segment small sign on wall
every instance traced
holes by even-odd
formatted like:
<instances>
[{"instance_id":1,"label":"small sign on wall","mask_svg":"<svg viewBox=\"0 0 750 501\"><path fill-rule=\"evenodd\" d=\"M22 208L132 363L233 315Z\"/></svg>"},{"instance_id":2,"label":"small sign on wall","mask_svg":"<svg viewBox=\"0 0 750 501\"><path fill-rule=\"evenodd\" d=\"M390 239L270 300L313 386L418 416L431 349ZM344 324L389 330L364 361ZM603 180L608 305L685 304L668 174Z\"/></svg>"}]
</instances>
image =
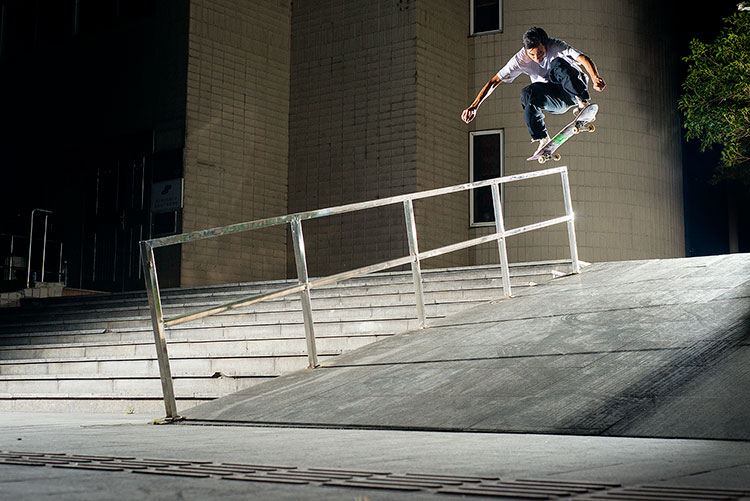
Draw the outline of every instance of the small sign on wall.
<instances>
[{"instance_id":1,"label":"small sign on wall","mask_svg":"<svg viewBox=\"0 0 750 501\"><path fill-rule=\"evenodd\" d=\"M183 190L184 178L177 179L154 183L153 182L151 196L151 213L158 213L173 212L181 209L183 205Z\"/></svg>"}]
</instances>

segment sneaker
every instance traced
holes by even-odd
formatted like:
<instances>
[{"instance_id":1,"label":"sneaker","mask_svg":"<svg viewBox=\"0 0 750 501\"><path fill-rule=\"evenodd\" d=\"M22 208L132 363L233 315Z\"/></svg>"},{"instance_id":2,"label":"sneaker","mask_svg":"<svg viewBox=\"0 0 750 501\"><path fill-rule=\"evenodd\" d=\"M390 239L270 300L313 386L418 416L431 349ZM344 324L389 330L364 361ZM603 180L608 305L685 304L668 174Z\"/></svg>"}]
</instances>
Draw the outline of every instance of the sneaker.
<instances>
[{"instance_id":1,"label":"sneaker","mask_svg":"<svg viewBox=\"0 0 750 501\"><path fill-rule=\"evenodd\" d=\"M532 140L532 142L539 142L539 145L534 154L535 155L537 155L551 140L551 139L547 134L547 136L541 139L536 140Z\"/></svg>"},{"instance_id":2,"label":"sneaker","mask_svg":"<svg viewBox=\"0 0 750 501\"><path fill-rule=\"evenodd\" d=\"M587 101L584 101L584 100L577 96L575 96L576 105L575 105L573 109L573 113L575 117L578 117L583 110L591 104Z\"/></svg>"}]
</instances>

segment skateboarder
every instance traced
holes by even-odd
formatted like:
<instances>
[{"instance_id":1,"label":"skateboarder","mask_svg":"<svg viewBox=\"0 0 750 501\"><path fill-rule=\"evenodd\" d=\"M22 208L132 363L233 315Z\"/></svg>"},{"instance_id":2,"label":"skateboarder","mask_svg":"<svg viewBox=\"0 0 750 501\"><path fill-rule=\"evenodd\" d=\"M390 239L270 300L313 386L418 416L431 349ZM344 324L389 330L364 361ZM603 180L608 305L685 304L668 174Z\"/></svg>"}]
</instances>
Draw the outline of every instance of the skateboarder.
<instances>
[{"instance_id":1,"label":"skateboarder","mask_svg":"<svg viewBox=\"0 0 750 501\"><path fill-rule=\"evenodd\" d=\"M532 83L522 90L521 97L525 120L533 143L539 141L535 156L550 140L544 121L543 110L555 114L561 114L575 106L576 117L589 104L588 77L581 70L581 66L588 72L593 83L593 88L601 92L607 83L601 78L593 60L561 40L549 37L542 28L533 27L523 35L523 47L483 87L473 102L462 114L462 120L468 123L475 118L478 108L501 82L511 82L522 73L529 75Z\"/></svg>"}]
</instances>

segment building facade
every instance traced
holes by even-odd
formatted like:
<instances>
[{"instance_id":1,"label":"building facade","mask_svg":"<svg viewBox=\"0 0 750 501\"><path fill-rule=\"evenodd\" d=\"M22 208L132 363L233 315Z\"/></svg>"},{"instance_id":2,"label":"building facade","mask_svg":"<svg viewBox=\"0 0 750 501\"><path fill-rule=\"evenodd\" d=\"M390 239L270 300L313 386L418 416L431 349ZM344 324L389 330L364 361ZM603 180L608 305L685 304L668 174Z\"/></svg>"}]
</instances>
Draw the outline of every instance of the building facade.
<instances>
[{"instance_id":1,"label":"building facade","mask_svg":"<svg viewBox=\"0 0 750 501\"><path fill-rule=\"evenodd\" d=\"M601 261L684 256L684 234L680 124L675 104L677 93L674 49L666 16L660 15L660 6L640 1L606 2L589 1L560 4L541 2L531 5L521 1L505 0L502 33L473 36L469 39L471 70L469 94L471 98L520 46L520 41L525 30L534 25L544 27L550 35L564 40L592 58L608 85L602 94L591 90L592 100L600 105L595 134L575 138L561 150L563 161L569 168L580 256L586 261ZM533 151L519 105L519 93L529 80L522 76L505 88L497 88L471 126L477 130L503 129L505 145L505 174L514 174L535 168L524 160ZM558 195L543 185L506 191L505 209L511 226L560 214ZM566 256L566 243L563 227L540 234L524 234L511 241L509 252L512 261L535 260ZM572 118L547 115L549 132L558 130ZM494 256L479 250L474 262L484 262Z\"/></svg>"},{"instance_id":2,"label":"building facade","mask_svg":"<svg viewBox=\"0 0 750 501\"><path fill-rule=\"evenodd\" d=\"M3 15L0 72L3 100L26 104L43 91L38 84L54 72L38 64L56 62L54 91L37 112L58 117L65 139L57 141L54 155L32 155L6 144L1 153L8 168L55 163L75 174L44 188L71 242L65 246L71 285L102 290L138 289L137 240L464 183L471 180L536 170L539 166L525 160L533 150L522 116L520 93L528 78L501 85L481 108L475 121L466 126L459 116L487 80L521 47L521 36L530 26L540 26L592 57L608 85L603 94L592 93L600 108L596 132L576 138L561 151L569 169L580 255L586 261L676 257L684 255L680 132L669 28L657 23L659 7L643 0L526 3L520 0L200 0L71 2L71 24L50 35L42 14L50 3L38 0L25 12L15 0L0 0ZM281 227L161 249L157 261L165 286L186 286L281 278L296 274L288 229ZM306 222L304 228L311 276L320 276L408 254L403 208L397 206ZM421 251L493 231L484 192L415 202ZM563 214L558 179L509 186L502 195L508 228ZM557 259L569 256L564 226L508 239L511 262ZM424 267L497 263L497 246L488 245L426 261ZM51 133L29 114L28 106L16 104L3 120L3 130L25 137L12 123L28 121L28 135L38 138ZM572 117L547 115L550 133L562 127ZM13 201L14 209L37 202ZM80 105L70 109L70 91ZM104 27L87 19L108 20Z\"/></svg>"}]
</instances>

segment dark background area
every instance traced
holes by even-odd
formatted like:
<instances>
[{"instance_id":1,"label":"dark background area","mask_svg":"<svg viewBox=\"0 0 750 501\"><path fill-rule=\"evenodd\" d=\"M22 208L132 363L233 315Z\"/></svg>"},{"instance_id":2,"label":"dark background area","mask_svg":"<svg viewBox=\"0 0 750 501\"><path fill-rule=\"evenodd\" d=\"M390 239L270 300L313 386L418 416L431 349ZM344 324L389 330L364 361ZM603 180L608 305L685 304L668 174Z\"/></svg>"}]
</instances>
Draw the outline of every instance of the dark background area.
<instances>
[{"instance_id":1,"label":"dark background area","mask_svg":"<svg viewBox=\"0 0 750 501\"><path fill-rule=\"evenodd\" d=\"M750 186L726 182L712 183L719 160L719 151L715 149L700 153L699 140L685 141L683 132L683 173L686 251L688 257L729 253L730 230L729 226L730 201L734 202L734 215L740 252L750 252L750 206L747 202L750 198ZM670 9L677 22L677 48L680 61L678 82L683 83L689 65L680 59L689 54L689 42L696 38L704 42L713 42L723 26L723 19L737 11L737 0L719 0L700 6L683 2L671 2Z\"/></svg>"},{"instance_id":2,"label":"dark background area","mask_svg":"<svg viewBox=\"0 0 750 501\"><path fill-rule=\"evenodd\" d=\"M149 210L151 183L182 177L187 53L187 0L0 0L2 40L0 44L0 170L0 284L9 289L25 286L32 209L49 210L44 281L55 281L62 266L69 287L99 290L127 290L142 287L137 241L151 237L171 221L170 231L177 229L175 213L152 215ZM40 279L45 218L39 211L35 217L31 280ZM14 239L14 257L22 268L9 271L15 282L8 284L7 258L12 234ZM62 261L59 243L64 243Z\"/></svg>"}]
</instances>

